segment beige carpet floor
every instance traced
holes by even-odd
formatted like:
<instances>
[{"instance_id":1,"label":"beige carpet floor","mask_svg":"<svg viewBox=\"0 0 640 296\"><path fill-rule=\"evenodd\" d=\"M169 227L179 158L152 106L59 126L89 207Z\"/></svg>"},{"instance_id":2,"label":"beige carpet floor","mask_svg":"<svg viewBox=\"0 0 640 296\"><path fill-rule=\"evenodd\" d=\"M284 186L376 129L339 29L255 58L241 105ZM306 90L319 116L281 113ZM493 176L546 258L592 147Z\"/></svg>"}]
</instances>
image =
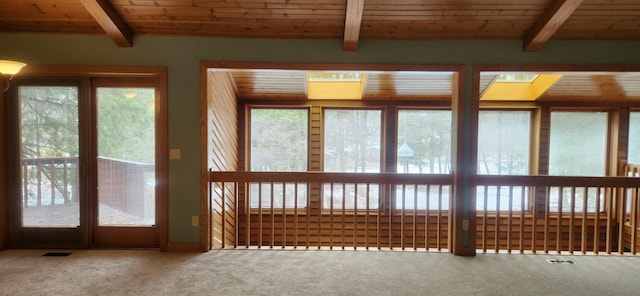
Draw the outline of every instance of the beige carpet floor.
<instances>
[{"instance_id":1,"label":"beige carpet floor","mask_svg":"<svg viewBox=\"0 0 640 296\"><path fill-rule=\"evenodd\" d=\"M41 256L49 250L8 250L0 252L0 295L640 295L640 257L598 256L577 256L485 254L474 257L460 257L445 253L432 253L385 251L351 251L220 250L203 253L163 253L153 250L73 250L68 257L49 257ZM571 259L575 264L551 264L546 259Z\"/></svg>"}]
</instances>

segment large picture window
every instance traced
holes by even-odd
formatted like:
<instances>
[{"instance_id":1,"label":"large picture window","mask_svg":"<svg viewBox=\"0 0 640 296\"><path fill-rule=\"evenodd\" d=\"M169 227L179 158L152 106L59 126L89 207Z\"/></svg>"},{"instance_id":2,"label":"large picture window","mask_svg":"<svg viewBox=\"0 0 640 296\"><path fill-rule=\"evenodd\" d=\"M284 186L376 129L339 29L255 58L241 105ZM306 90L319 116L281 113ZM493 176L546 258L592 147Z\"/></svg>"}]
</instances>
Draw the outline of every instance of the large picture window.
<instances>
[{"instance_id":1,"label":"large picture window","mask_svg":"<svg viewBox=\"0 0 640 296\"><path fill-rule=\"evenodd\" d=\"M607 112L567 111L551 112L550 151L549 175L572 176L605 176L607 137ZM598 197L596 188L590 188L586 190L577 190L573 193L571 188L564 188L552 187L549 192L550 207L551 211L570 211L583 212L585 200L588 212L595 211L597 202L601 203L604 197L602 191Z\"/></svg>"},{"instance_id":2,"label":"large picture window","mask_svg":"<svg viewBox=\"0 0 640 296\"><path fill-rule=\"evenodd\" d=\"M484 110L479 112L478 137L478 161L477 168L478 174L493 175L529 175L531 111L521 110ZM486 210L491 211L499 210L504 211L511 209L518 211L528 207L528 191L522 187L478 186L477 191L476 208L480 211Z\"/></svg>"},{"instance_id":3,"label":"large picture window","mask_svg":"<svg viewBox=\"0 0 640 296\"><path fill-rule=\"evenodd\" d=\"M396 163L398 173L429 174L448 174L451 169L451 126L452 118L451 110L407 109L398 111ZM395 209L416 210L448 210L450 202L450 186L434 185L408 185L396 186L395 199Z\"/></svg>"},{"instance_id":4,"label":"large picture window","mask_svg":"<svg viewBox=\"0 0 640 296\"><path fill-rule=\"evenodd\" d=\"M308 157L308 109L251 108L250 113L250 170L256 172L300 172L307 171ZM292 208L297 205L298 209L306 207L307 201L307 185L291 183L250 183L250 208Z\"/></svg>"},{"instance_id":5,"label":"large picture window","mask_svg":"<svg viewBox=\"0 0 640 296\"><path fill-rule=\"evenodd\" d=\"M488 111L479 111L478 138L478 174L495 175L525 175L529 174L530 143L530 111Z\"/></svg>"},{"instance_id":6,"label":"large picture window","mask_svg":"<svg viewBox=\"0 0 640 296\"><path fill-rule=\"evenodd\" d=\"M324 172L381 172L381 110L358 110L326 109L324 112Z\"/></svg>"},{"instance_id":7,"label":"large picture window","mask_svg":"<svg viewBox=\"0 0 640 296\"><path fill-rule=\"evenodd\" d=\"M376 173L381 171L382 115L381 110L355 109L324 109L324 172ZM334 184L328 183L323 185L323 208L328 209L364 209L368 204L368 209L377 209L379 204L379 186L363 184Z\"/></svg>"},{"instance_id":8,"label":"large picture window","mask_svg":"<svg viewBox=\"0 0 640 296\"><path fill-rule=\"evenodd\" d=\"M606 149L607 145L607 113L603 112L553 111L551 115L550 150L549 175L570 176L604 176L605 172Z\"/></svg>"}]
</instances>

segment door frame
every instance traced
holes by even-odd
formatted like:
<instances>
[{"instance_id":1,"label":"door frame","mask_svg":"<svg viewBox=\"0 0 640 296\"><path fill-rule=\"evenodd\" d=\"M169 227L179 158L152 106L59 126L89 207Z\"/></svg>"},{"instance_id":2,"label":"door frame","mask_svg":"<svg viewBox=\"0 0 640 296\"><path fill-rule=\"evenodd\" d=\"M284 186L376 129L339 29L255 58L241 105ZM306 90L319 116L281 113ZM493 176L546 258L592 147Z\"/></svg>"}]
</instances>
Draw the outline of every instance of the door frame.
<instances>
[{"instance_id":1,"label":"door frame","mask_svg":"<svg viewBox=\"0 0 640 296\"><path fill-rule=\"evenodd\" d=\"M22 195L21 170L22 163L21 158L20 135L20 102L17 98L19 94L17 89L20 85L27 86L38 86L42 85L53 86L72 86L77 87L78 109L78 116L79 124L88 120L86 112L79 111L87 108L87 101L80 99L88 95L88 79L83 77L58 77L50 80L46 77L35 76L21 77L14 81L14 87L9 90L6 102L7 108L7 142L12 144L8 145L8 158L6 170L8 175L7 182L9 186L7 202L10 211L17 214L9 214L10 236L10 246L14 248L35 248L39 247L60 248L85 248L89 240L88 205L87 200L79 199L79 224L78 228L66 227L21 227L22 219L22 205L20 196ZM85 159L89 148L79 137L78 146L78 159ZM80 182L87 171L86 163L79 161L77 168ZM92 185L81 182L78 189L79 196L87 196L87 188ZM86 125L78 124L77 134L86 133Z\"/></svg>"},{"instance_id":2,"label":"door frame","mask_svg":"<svg viewBox=\"0 0 640 296\"><path fill-rule=\"evenodd\" d=\"M156 90L155 114L156 142L156 224L158 239L158 246L161 251L167 251L168 239L168 148L167 73L166 67L143 66L84 66L62 65L31 65L22 70L19 77L49 77L54 78L71 77L87 80L87 95L91 96L93 87L89 80L93 78L107 77L116 79L121 77L130 79L143 78L147 81L153 80L153 86ZM7 138L10 144L7 150L7 165L2 173L9 177L5 198L0 199L0 208L14 210L14 196L21 190L15 181L17 177L11 178L19 168L19 161L12 161L15 155L19 155L15 123L16 114L9 114L16 108L6 108L5 113L7 120L5 124ZM83 227L83 241L79 244L60 244L42 245L29 242L17 244L13 235L7 235L4 245L0 245L0 249L8 247L27 248L31 247L78 248L88 248L94 246L96 220L89 217L95 217L95 210L98 206L90 203L82 206L86 208L81 210L81 223L85 222L87 227ZM80 143L82 156L86 158L85 166L90 166L81 169L91 173L92 159L95 149L95 144L89 143ZM14 219L7 217L3 222L9 222L0 231L10 233L20 226L12 225ZM90 183L83 193L95 196L90 190L95 190L98 181L93 177L89 176ZM113 246L124 247L143 247L134 240L130 244L122 245L114 242ZM89 106L79 106L81 115L92 109L93 102L89 102ZM5 102L13 96L9 95L10 90L3 97L3 103L7 106L13 102ZM124 236L133 237L130 230L125 227L122 230ZM35 229L36 233L42 233L47 229ZM82 210L87 213L83 221ZM80 96L86 95L79 92ZM90 142L94 139L86 139ZM89 127L79 127L83 129Z\"/></svg>"}]
</instances>

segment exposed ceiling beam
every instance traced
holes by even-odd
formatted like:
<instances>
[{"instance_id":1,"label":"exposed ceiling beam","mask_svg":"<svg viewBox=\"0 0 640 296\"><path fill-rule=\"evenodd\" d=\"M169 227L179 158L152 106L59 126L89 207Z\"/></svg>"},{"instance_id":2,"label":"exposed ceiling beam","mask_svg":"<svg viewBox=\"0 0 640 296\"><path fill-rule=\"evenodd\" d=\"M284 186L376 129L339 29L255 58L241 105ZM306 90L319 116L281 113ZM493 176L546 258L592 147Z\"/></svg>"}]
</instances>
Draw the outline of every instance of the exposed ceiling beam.
<instances>
[{"instance_id":1,"label":"exposed ceiling beam","mask_svg":"<svg viewBox=\"0 0 640 296\"><path fill-rule=\"evenodd\" d=\"M531 52L539 50L555 33L558 29L571 15L584 0L556 0L552 5L540 18L532 28L530 28L524 39L524 51Z\"/></svg>"},{"instance_id":2,"label":"exposed ceiling beam","mask_svg":"<svg viewBox=\"0 0 640 296\"><path fill-rule=\"evenodd\" d=\"M80 0L80 1L101 27L114 41L119 47L131 47L133 44L133 35L124 20L120 17L107 0Z\"/></svg>"},{"instance_id":3,"label":"exposed ceiling beam","mask_svg":"<svg viewBox=\"0 0 640 296\"><path fill-rule=\"evenodd\" d=\"M363 11L364 5L364 0L348 0L347 3L345 23L344 41L343 46L343 50L348 51L356 51L359 39L360 30Z\"/></svg>"}]
</instances>

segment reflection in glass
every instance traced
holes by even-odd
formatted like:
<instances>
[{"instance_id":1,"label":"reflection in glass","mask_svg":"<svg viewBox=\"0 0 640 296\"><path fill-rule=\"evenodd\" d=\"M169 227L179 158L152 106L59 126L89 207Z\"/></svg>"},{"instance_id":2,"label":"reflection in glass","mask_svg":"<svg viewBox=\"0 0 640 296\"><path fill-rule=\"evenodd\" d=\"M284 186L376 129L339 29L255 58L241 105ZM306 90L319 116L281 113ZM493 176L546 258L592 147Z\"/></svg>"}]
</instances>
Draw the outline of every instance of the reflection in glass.
<instances>
[{"instance_id":1,"label":"reflection in glass","mask_svg":"<svg viewBox=\"0 0 640 296\"><path fill-rule=\"evenodd\" d=\"M153 88L140 88L98 87L97 91L98 167L98 222L100 226L150 226L155 224L155 113L154 109L155 95Z\"/></svg>"}]
</instances>

